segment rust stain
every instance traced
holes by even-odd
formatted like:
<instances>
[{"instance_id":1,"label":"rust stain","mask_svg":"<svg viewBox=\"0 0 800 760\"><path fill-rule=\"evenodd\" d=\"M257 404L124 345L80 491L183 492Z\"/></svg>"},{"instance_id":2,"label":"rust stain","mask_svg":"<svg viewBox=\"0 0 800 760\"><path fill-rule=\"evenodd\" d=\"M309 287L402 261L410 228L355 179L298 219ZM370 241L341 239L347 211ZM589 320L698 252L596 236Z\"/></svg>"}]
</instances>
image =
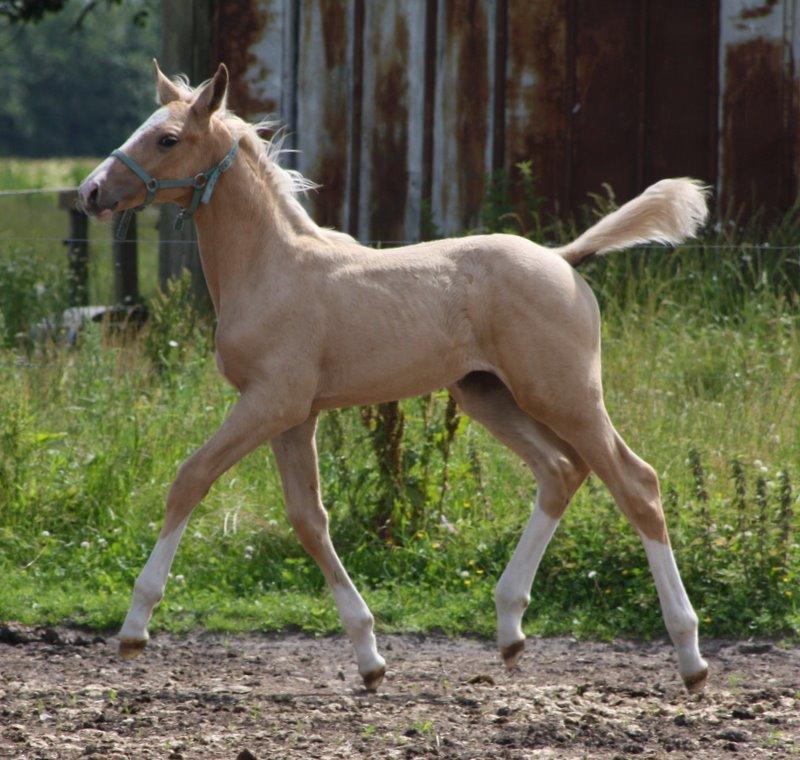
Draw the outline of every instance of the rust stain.
<instances>
[{"instance_id":1,"label":"rust stain","mask_svg":"<svg viewBox=\"0 0 800 760\"><path fill-rule=\"evenodd\" d=\"M346 4L338 0L318 0L319 12L322 22L322 27L326 69L330 71L346 64L347 16Z\"/></svg>"},{"instance_id":2,"label":"rust stain","mask_svg":"<svg viewBox=\"0 0 800 760\"><path fill-rule=\"evenodd\" d=\"M400 240L405 238L404 221L409 182L407 161L408 149L408 89L407 64L409 52L409 32L404 14L398 8L395 13L392 40L384 40L378 29L372 36L371 54L375 65L374 117L371 155L363 158L371 162L372 186L372 197L361 201L370 203L369 226L372 237L377 239Z\"/></svg>"},{"instance_id":3,"label":"rust stain","mask_svg":"<svg viewBox=\"0 0 800 760\"><path fill-rule=\"evenodd\" d=\"M627 200L637 192L637 164L639 156L639 119L640 53L641 5L631 2L625 2L625 12L621 12L618 0L579 0L576 21L575 102L570 109L573 127L573 152L574 162L571 205L576 208L587 202L587 193L601 191L603 183L610 183L618 200Z\"/></svg>"},{"instance_id":4,"label":"rust stain","mask_svg":"<svg viewBox=\"0 0 800 760\"><path fill-rule=\"evenodd\" d=\"M770 15L780 0L767 0L764 4L759 6L743 9L740 15L740 18L745 19L751 19L764 17Z\"/></svg>"},{"instance_id":5,"label":"rust stain","mask_svg":"<svg viewBox=\"0 0 800 760\"><path fill-rule=\"evenodd\" d=\"M228 99L231 108L244 117L265 112L277 113L280 105L274 100L258 98L251 92L247 83L247 75L256 80L266 80L271 72L259 58L252 52L252 48L267 26L276 23L276 14L257 0L238 0L234 2L223 0L216 3L216 15L214 27L214 47L216 62L225 62L231 74Z\"/></svg>"},{"instance_id":6,"label":"rust stain","mask_svg":"<svg viewBox=\"0 0 800 760\"><path fill-rule=\"evenodd\" d=\"M314 72L314 76L325 77L324 100L321 106L322 120L318 126L322 147L318 154L318 163L311 171L313 179L322 186L310 199L314 218L320 225L342 227L344 223L343 212L346 194L348 134L345 115L347 104L347 53L348 47L347 6L339 0L317 0L321 27L325 71Z\"/></svg>"},{"instance_id":7,"label":"rust stain","mask_svg":"<svg viewBox=\"0 0 800 760\"><path fill-rule=\"evenodd\" d=\"M770 216L787 207L790 200L792 168L787 160L787 150L782 85L783 75L783 44L781 40L757 38L728 47L725 63L725 83L722 136L723 142L723 170L722 209L729 214L735 214L744 208L752 211L762 206Z\"/></svg>"},{"instance_id":8,"label":"rust stain","mask_svg":"<svg viewBox=\"0 0 800 760\"><path fill-rule=\"evenodd\" d=\"M490 87L488 65L488 21L483 4L478 0L455 0L449 4L447 16L447 43L455 59L456 79L455 84L455 112L447 115L452 121L449 137L455 141L458 157L455 168L459 197L458 222L462 230L476 224L485 193L485 147L489 136L487 123L490 104Z\"/></svg>"},{"instance_id":9,"label":"rust stain","mask_svg":"<svg viewBox=\"0 0 800 760\"><path fill-rule=\"evenodd\" d=\"M800 88L786 75L786 41L757 38L729 46L721 63L717 56L719 3L690 0L626 0L529 0L508 3L505 109L505 166L531 158L539 197L563 210L586 203L586 193L609 181L622 201L661 175L696 174L713 183L718 142L722 151L722 209L763 205L776 212L791 204L800 172ZM410 81L411 19L420 17L402 0L370 3L370 29L365 33L365 66L374 68L374 88L352 103L347 94L355 84L348 60L354 44L349 3L344 0L303 0L300 7L300 68L311 44L319 51L306 61L306 74L323 80L308 107L312 166L305 171L324 187L309 200L320 223L342 226L351 141L347 108L359 109L363 100L374 115L363 143L373 191L366 216L371 236L387 239L407 238L405 224L410 188L408 160L414 88L424 83ZM444 23L433 30L426 52L436 79L435 130L438 155L424 158L442 169L432 191L446 225L465 230L476 223L485 192L487 146L493 108L489 35L494 34L490 0L438 0L430 17ZM231 69L230 104L244 116L280 111L279 94L270 92L282 67L281 51L265 52L265 38L285 22L283 0L216 0L213 51L217 61L225 61ZM780 10L779 0L753 0L727 23L745 27ZM717 95L718 66L725 66L726 91ZM722 123L717 125L717 104L722 99Z\"/></svg>"},{"instance_id":10,"label":"rust stain","mask_svg":"<svg viewBox=\"0 0 800 760\"><path fill-rule=\"evenodd\" d=\"M567 21L566 0L532 0L528 3L509 3L506 93L506 167L515 176L517 162L530 160L536 180L536 191L551 212L566 205L565 188L562 180L567 148L567 66L566 55Z\"/></svg>"}]
</instances>

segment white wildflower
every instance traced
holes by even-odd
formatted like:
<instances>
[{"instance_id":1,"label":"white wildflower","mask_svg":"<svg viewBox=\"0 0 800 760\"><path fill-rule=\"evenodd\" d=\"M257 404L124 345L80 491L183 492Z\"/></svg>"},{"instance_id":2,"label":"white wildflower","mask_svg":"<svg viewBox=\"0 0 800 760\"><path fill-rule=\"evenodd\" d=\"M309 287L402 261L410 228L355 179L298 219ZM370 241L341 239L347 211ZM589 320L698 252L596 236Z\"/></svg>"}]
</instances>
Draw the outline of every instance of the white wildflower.
<instances>
[{"instance_id":1,"label":"white wildflower","mask_svg":"<svg viewBox=\"0 0 800 760\"><path fill-rule=\"evenodd\" d=\"M442 514L440 517L440 527L449 533L454 534L458 532L456 527Z\"/></svg>"}]
</instances>

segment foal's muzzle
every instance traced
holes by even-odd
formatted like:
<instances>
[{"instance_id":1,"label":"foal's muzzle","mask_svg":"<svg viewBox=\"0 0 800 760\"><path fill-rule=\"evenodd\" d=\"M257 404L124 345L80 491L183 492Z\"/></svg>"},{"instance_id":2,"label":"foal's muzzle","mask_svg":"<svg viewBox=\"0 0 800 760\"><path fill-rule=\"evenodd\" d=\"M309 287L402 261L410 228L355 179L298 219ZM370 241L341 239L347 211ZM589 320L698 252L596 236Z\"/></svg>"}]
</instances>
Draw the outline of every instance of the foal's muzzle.
<instances>
[{"instance_id":1,"label":"foal's muzzle","mask_svg":"<svg viewBox=\"0 0 800 760\"><path fill-rule=\"evenodd\" d=\"M107 212L113 212L119 204L119 201L111 199L107 193L102 192L101 188L98 182L90 178L83 182L78 190L79 203L85 213L94 216L99 216Z\"/></svg>"}]
</instances>

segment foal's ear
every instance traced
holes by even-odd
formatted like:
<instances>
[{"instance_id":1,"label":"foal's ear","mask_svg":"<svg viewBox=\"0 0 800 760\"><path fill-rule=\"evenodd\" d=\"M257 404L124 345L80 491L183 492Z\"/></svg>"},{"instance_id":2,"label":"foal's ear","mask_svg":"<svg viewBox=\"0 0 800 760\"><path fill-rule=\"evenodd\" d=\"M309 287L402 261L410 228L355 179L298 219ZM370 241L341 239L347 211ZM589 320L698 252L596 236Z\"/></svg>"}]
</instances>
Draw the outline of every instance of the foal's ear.
<instances>
[{"instance_id":1,"label":"foal's ear","mask_svg":"<svg viewBox=\"0 0 800 760\"><path fill-rule=\"evenodd\" d=\"M164 75L160 68L156 59L153 59L156 75L157 97L157 101L163 106L169 103L182 98L181 90L168 78Z\"/></svg>"},{"instance_id":2,"label":"foal's ear","mask_svg":"<svg viewBox=\"0 0 800 760\"><path fill-rule=\"evenodd\" d=\"M227 91L229 77L228 70L224 63L220 63L219 67L210 81L205 84L197 95L191 108L193 114L202 118L207 118L217 110L223 104Z\"/></svg>"}]
</instances>

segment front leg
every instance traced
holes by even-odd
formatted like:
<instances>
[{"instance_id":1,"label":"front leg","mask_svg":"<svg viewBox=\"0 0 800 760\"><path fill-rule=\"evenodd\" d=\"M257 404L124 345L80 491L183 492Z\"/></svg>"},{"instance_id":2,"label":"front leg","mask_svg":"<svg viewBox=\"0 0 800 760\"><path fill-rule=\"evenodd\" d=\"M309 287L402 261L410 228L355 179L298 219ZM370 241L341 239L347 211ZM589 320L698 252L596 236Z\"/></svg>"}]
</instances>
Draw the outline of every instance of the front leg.
<instances>
[{"instance_id":1,"label":"front leg","mask_svg":"<svg viewBox=\"0 0 800 760\"><path fill-rule=\"evenodd\" d=\"M332 593L344 627L354 647L359 671L369 692L377 689L385 674L385 662L377 650L373 627L374 623L372 614L349 577L332 544L328 528L328 517L321 500L315 439L316 415L312 415L308 420L270 441L282 479L288 517L305 549L318 564Z\"/></svg>"},{"instance_id":2,"label":"front leg","mask_svg":"<svg viewBox=\"0 0 800 760\"><path fill-rule=\"evenodd\" d=\"M291 405L275 405L276 394L251 390L240 397L219 429L203 446L181 465L168 495L165 521L155 547L135 584L131 605L119 635L120 653L123 657L133 657L143 650L149 638L147 628L154 607L162 598L170 569L181 537L191 513L217 479L240 459L261 444L304 418L307 411L301 410L294 415L286 414Z\"/></svg>"}]
</instances>

